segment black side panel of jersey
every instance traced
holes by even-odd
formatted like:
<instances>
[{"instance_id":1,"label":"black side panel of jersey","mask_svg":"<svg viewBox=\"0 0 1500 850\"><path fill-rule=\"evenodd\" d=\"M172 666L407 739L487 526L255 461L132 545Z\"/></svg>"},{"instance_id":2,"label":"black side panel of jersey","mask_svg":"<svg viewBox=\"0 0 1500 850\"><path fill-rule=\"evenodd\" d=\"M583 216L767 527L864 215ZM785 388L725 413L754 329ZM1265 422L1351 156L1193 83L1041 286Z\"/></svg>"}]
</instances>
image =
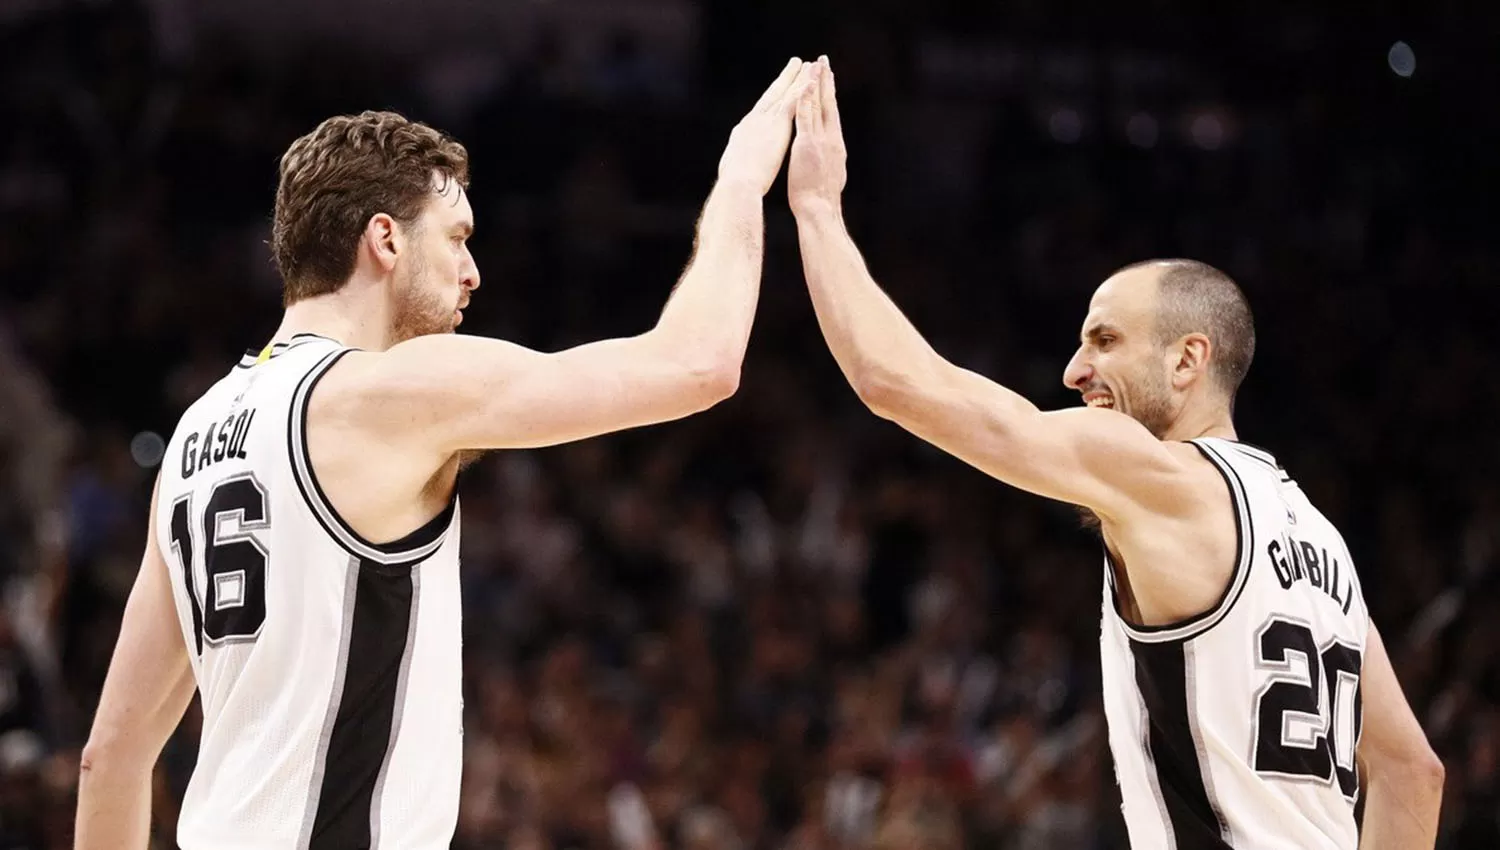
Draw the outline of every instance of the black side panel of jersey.
<instances>
[{"instance_id":1,"label":"black side panel of jersey","mask_svg":"<svg viewBox=\"0 0 1500 850\"><path fill-rule=\"evenodd\" d=\"M415 598L412 569L363 561L359 564L343 687L329 741L309 850L350 850L370 847L375 789L390 748L403 661L406 651Z\"/></svg>"},{"instance_id":2,"label":"black side panel of jersey","mask_svg":"<svg viewBox=\"0 0 1500 850\"><path fill-rule=\"evenodd\" d=\"M1210 800L1189 721L1184 643L1179 641L1155 644L1130 641L1135 661L1137 685L1147 712L1149 750L1178 850L1200 850L1232 847L1223 838L1225 832L1222 820Z\"/></svg>"}]
</instances>

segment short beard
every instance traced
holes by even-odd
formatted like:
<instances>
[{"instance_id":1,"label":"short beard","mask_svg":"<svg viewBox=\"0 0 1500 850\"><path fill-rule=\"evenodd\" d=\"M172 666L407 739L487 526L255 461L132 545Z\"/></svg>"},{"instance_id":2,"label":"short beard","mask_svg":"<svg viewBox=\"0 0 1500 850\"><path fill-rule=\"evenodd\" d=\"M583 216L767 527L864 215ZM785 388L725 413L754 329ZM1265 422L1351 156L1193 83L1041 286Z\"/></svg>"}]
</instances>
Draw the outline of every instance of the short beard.
<instances>
[{"instance_id":1,"label":"short beard","mask_svg":"<svg viewBox=\"0 0 1500 850\"><path fill-rule=\"evenodd\" d=\"M1159 440L1164 440L1172 424L1172 414L1165 403L1151 405L1133 416L1144 427Z\"/></svg>"},{"instance_id":2,"label":"short beard","mask_svg":"<svg viewBox=\"0 0 1500 850\"><path fill-rule=\"evenodd\" d=\"M1132 393L1130 415L1158 439L1164 439L1171 426L1173 417L1171 408L1170 391L1165 381L1158 372L1151 371L1141 386L1135 388L1137 392Z\"/></svg>"},{"instance_id":3,"label":"short beard","mask_svg":"<svg viewBox=\"0 0 1500 850\"><path fill-rule=\"evenodd\" d=\"M438 294L425 290L421 285L421 280L426 272L426 266L419 261L415 260L400 288L395 294L392 327L392 343L396 344L419 336L453 332L452 310L445 310Z\"/></svg>"},{"instance_id":4,"label":"short beard","mask_svg":"<svg viewBox=\"0 0 1500 850\"><path fill-rule=\"evenodd\" d=\"M1128 414L1159 440L1164 439L1172 423L1172 414L1169 388L1158 372L1147 372L1149 376L1136 386L1131 394L1131 410ZM1079 519L1081 528L1094 534L1103 540L1102 520L1096 512L1086 506L1074 506Z\"/></svg>"}]
</instances>

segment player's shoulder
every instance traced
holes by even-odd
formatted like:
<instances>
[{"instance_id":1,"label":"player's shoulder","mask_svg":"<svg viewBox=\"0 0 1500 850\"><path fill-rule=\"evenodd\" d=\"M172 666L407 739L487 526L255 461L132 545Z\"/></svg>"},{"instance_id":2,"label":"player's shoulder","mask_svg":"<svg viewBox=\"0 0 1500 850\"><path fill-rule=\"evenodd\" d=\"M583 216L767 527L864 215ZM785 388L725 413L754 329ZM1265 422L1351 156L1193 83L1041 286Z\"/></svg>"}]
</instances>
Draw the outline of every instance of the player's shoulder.
<instances>
[{"instance_id":1,"label":"player's shoulder","mask_svg":"<svg viewBox=\"0 0 1500 850\"><path fill-rule=\"evenodd\" d=\"M1158 523L1165 522L1180 530L1182 522L1197 525L1216 516L1223 506L1226 487L1231 495L1230 504L1235 505L1243 501L1243 473L1236 468L1239 461L1229 457L1230 450L1210 440L1160 440L1153 437L1158 447L1159 459L1152 462L1150 475L1141 475L1141 482L1136 489L1149 494L1134 501L1134 510L1118 518L1121 525L1139 525L1145 529L1159 528Z\"/></svg>"},{"instance_id":2,"label":"player's shoulder","mask_svg":"<svg viewBox=\"0 0 1500 850\"><path fill-rule=\"evenodd\" d=\"M291 342L269 346L259 352L248 351L192 400L183 410L174 426L171 442L202 431L205 425L247 410L278 406L293 397L297 386L319 360L335 350L327 344L319 345L323 337L307 340L295 339Z\"/></svg>"},{"instance_id":3,"label":"player's shoulder","mask_svg":"<svg viewBox=\"0 0 1500 850\"><path fill-rule=\"evenodd\" d=\"M347 348L335 350L312 366L300 380L293 402L294 412L299 415L303 427L333 428L346 441L362 442L365 437L380 441L401 430L399 424L410 420L429 406L433 385L440 382L440 376L411 363L405 348L409 342L384 351Z\"/></svg>"},{"instance_id":4,"label":"player's shoulder","mask_svg":"<svg viewBox=\"0 0 1500 850\"><path fill-rule=\"evenodd\" d=\"M519 374L538 355L521 346L494 338L454 334L425 334L401 342L383 351L356 349L341 350L319 381L315 404L329 409L374 408L384 415L394 410L412 413L414 407L446 400L455 394L468 398L483 379L507 371L496 364L512 367Z\"/></svg>"},{"instance_id":5,"label":"player's shoulder","mask_svg":"<svg viewBox=\"0 0 1500 850\"><path fill-rule=\"evenodd\" d=\"M1207 456L1218 456L1228 461L1253 463L1271 469L1279 469L1281 464L1274 452L1259 445L1232 437L1216 436L1203 436L1177 443L1186 451L1192 451Z\"/></svg>"},{"instance_id":6,"label":"player's shoulder","mask_svg":"<svg viewBox=\"0 0 1500 850\"><path fill-rule=\"evenodd\" d=\"M174 429L174 435L186 429L195 427L194 423L216 416L234 399L245 379L237 366L235 369L221 376L194 398L183 410Z\"/></svg>"},{"instance_id":7,"label":"player's shoulder","mask_svg":"<svg viewBox=\"0 0 1500 850\"><path fill-rule=\"evenodd\" d=\"M322 417L332 413L345 414L365 408L389 405L393 400L391 396L392 382L388 365L391 359L388 352L346 348L332 352L317 363L301 382L302 392L306 394L308 408L315 416Z\"/></svg>"},{"instance_id":8,"label":"player's shoulder","mask_svg":"<svg viewBox=\"0 0 1500 850\"><path fill-rule=\"evenodd\" d=\"M1226 477L1243 479L1249 476L1271 476L1285 483L1293 483L1289 474L1271 451L1256 445L1225 437L1201 437L1175 444L1175 450L1185 458L1190 458L1201 467L1213 467Z\"/></svg>"}]
</instances>

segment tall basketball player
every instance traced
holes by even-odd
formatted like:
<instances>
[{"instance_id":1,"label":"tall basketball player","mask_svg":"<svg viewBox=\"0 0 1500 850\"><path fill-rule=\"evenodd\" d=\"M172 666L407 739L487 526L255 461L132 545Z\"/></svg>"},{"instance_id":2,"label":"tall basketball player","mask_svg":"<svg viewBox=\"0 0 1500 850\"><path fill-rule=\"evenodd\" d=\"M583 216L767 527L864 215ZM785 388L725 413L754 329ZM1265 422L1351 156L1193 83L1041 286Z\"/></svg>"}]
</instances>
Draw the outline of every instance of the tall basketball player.
<instances>
[{"instance_id":1,"label":"tall basketball player","mask_svg":"<svg viewBox=\"0 0 1500 850\"><path fill-rule=\"evenodd\" d=\"M762 202L784 160L796 102L810 82L810 68L794 58L731 134L698 226L695 255L651 331L546 355L495 339L453 334L480 279L466 242L473 229L465 148L430 128L386 112L330 119L293 144L282 159L273 228L273 254L285 281L285 317L269 346L248 356L187 410L171 439L152 504L145 553L82 762L77 848L146 848L150 779L155 760L197 688L205 714L198 761L183 803L178 836L183 850L255 848L447 848L456 823L461 765L459 518L455 481L463 451L550 445L682 417L711 406L734 393L757 299L762 259Z\"/></svg>"},{"instance_id":2,"label":"tall basketball player","mask_svg":"<svg viewBox=\"0 0 1500 850\"><path fill-rule=\"evenodd\" d=\"M790 201L798 223L805 272L823 334L849 382L873 411L1006 483L1087 509L1098 520L1106 553L1101 644L1105 708L1131 843L1138 848L1283 848L1351 850L1361 841L1354 803L1364 793L1363 848L1433 847L1444 771L1408 706L1362 598L1356 571L1342 537L1270 453L1238 441L1231 414L1234 395L1251 362L1255 340L1250 311L1238 287L1220 271L1192 261L1151 261L1121 270L1097 289L1064 381L1083 395L1082 408L1044 413L1018 394L948 362L935 352L872 280L841 218L845 155L831 69L820 59L817 89L799 103L789 169Z\"/></svg>"}]
</instances>

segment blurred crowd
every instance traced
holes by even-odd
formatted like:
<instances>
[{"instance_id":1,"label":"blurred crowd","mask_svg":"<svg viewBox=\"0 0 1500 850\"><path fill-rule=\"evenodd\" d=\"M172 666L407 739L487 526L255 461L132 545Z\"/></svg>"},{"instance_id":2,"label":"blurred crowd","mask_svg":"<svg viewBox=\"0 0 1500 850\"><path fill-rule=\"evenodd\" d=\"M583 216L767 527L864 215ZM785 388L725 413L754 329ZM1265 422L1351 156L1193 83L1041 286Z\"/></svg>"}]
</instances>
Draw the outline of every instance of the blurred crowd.
<instances>
[{"instance_id":1,"label":"blurred crowd","mask_svg":"<svg viewBox=\"0 0 1500 850\"><path fill-rule=\"evenodd\" d=\"M730 125L793 49L833 54L851 153L847 216L876 276L943 353L1052 407L1077 403L1059 382L1092 289L1115 267L1152 256L1189 256L1222 266L1242 282L1256 312L1261 346L1236 410L1241 438L1271 449L1345 534L1404 687L1448 769L1441 848L1500 847L1500 491L1496 488L1493 318L1500 251L1483 230L1484 134L1454 133L1441 91L1388 70L1383 51L1323 49L1339 22L1304 12L1252 28L1216 27L1217 47L1141 27L1138 50L1077 38L1028 3L1016 22L966 3L874 4L861 24L832 2L808 5L806 41L785 42L746 4L703 4L700 53L685 72L662 65L628 32L593 53L566 49L566 33L539 31L528 49L490 58L483 83L437 98L451 56L385 58L324 46L267 60L207 38L185 57L166 50L145 8L115 1L15 19L0 37L0 409L0 850L69 847L77 762L139 560L155 463L181 409L276 327L280 294L266 245L277 156L327 114L384 106L433 120L470 146L478 231L472 244L484 278L463 328L546 349L647 328L689 255L693 223ZM739 394L706 414L680 422L541 451L495 453L463 475L467 746L458 850L931 850L1125 847L1099 699L1100 551L1071 509L1010 490L865 412L837 374L808 306L781 186L768 199L765 292ZM162 756L155 798L156 846L171 847L176 807L193 764L196 707Z\"/></svg>"}]
</instances>

